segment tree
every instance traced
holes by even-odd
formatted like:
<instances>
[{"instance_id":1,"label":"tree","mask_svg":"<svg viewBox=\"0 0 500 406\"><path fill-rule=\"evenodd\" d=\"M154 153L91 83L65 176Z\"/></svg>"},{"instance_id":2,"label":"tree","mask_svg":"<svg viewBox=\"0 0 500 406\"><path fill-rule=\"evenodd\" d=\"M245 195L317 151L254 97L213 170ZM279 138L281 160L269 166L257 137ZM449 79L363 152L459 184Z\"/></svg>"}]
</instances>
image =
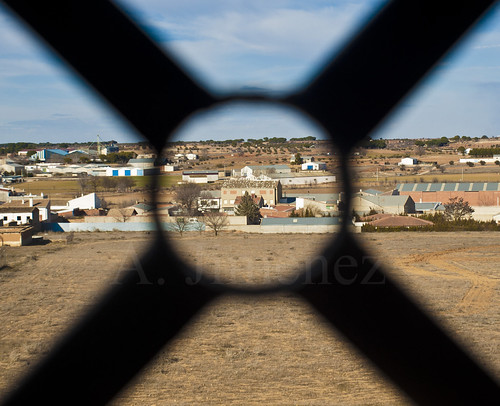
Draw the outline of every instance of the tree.
<instances>
[{"instance_id":1,"label":"tree","mask_svg":"<svg viewBox=\"0 0 500 406\"><path fill-rule=\"evenodd\" d=\"M183 233L187 230L187 228L189 223L187 219L186 218L181 216L177 216L172 224L173 230L179 233L182 238Z\"/></svg>"},{"instance_id":2,"label":"tree","mask_svg":"<svg viewBox=\"0 0 500 406\"><path fill-rule=\"evenodd\" d=\"M483 160L482 160L478 162L481 164L479 165L483 166L487 163Z\"/></svg>"},{"instance_id":3,"label":"tree","mask_svg":"<svg viewBox=\"0 0 500 406\"><path fill-rule=\"evenodd\" d=\"M465 147L463 146L461 146L457 148L458 153L462 154L463 156L465 152Z\"/></svg>"},{"instance_id":4,"label":"tree","mask_svg":"<svg viewBox=\"0 0 500 406\"><path fill-rule=\"evenodd\" d=\"M450 160L449 163L450 166L454 165L454 161L452 160Z\"/></svg>"},{"instance_id":5,"label":"tree","mask_svg":"<svg viewBox=\"0 0 500 406\"><path fill-rule=\"evenodd\" d=\"M86 179L88 179L88 184L91 190L95 193L97 192L97 190L101 183L101 179L99 177L95 176L90 176Z\"/></svg>"},{"instance_id":6,"label":"tree","mask_svg":"<svg viewBox=\"0 0 500 406\"><path fill-rule=\"evenodd\" d=\"M260 211L258 206L253 200L252 195L251 197L247 191L241 199L241 203L237 206L235 210L235 214L239 216L246 216L249 224L258 224L260 217Z\"/></svg>"},{"instance_id":7,"label":"tree","mask_svg":"<svg viewBox=\"0 0 500 406\"><path fill-rule=\"evenodd\" d=\"M88 181L86 177L82 176L81 175L78 179L78 183L80 188L81 193L84 194L86 193L88 186Z\"/></svg>"},{"instance_id":8,"label":"tree","mask_svg":"<svg viewBox=\"0 0 500 406\"><path fill-rule=\"evenodd\" d=\"M295 155L295 157L294 164L299 165L301 165L303 162L303 160L300 153L297 152Z\"/></svg>"},{"instance_id":9,"label":"tree","mask_svg":"<svg viewBox=\"0 0 500 406\"><path fill-rule=\"evenodd\" d=\"M470 162L466 162L466 165L470 167L474 167L474 163L469 161Z\"/></svg>"},{"instance_id":10,"label":"tree","mask_svg":"<svg viewBox=\"0 0 500 406\"><path fill-rule=\"evenodd\" d=\"M180 185L176 192L176 199L182 206L186 208L187 211L191 216L197 207L197 200L200 195L201 188L198 184L192 183L188 183L186 184Z\"/></svg>"},{"instance_id":11,"label":"tree","mask_svg":"<svg viewBox=\"0 0 500 406\"><path fill-rule=\"evenodd\" d=\"M462 197L454 197L449 199L449 202L444 204L445 210L444 215L447 220L455 221L460 220L465 217L470 218L474 210L467 201L464 201Z\"/></svg>"},{"instance_id":12,"label":"tree","mask_svg":"<svg viewBox=\"0 0 500 406\"><path fill-rule=\"evenodd\" d=\"M206 212L204 215L203 220L206 226L210 228L214 233L215 236L217 236L219 232L223 229L228 225L228 221L226 213L216 212Z\"/></svg>"}]
</instances>

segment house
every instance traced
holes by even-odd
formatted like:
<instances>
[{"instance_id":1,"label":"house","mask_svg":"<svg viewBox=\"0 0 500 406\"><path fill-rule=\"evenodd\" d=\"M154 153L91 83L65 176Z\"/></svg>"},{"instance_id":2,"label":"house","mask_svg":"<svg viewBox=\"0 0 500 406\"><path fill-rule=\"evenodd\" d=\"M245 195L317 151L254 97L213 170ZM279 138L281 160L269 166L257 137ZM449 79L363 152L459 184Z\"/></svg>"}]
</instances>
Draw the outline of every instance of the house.
<instances>
[{"instance_id":1,"label":"house","mask_svg":"<svg viewBox=\"0 0 500 406\"><path fill-rule=\"evenodd\" d=\"M327 169L326 163L320 162L310 162L306 163L302 163L301 168L302 170L313 171L326 170L326 167Z\"/></svg>"},{"instance_id":2,"label":"house","mask_svg":"<svg viewBox=\"0 0 500 406\"><path fill-rule=\"evenodd\" d=\"M51 200L44 198L37 198L33 196L12 196L9 201L0 206L2 208L20 208L28 210L33 207L37 208L38 222L44 221L49 222L51 221Z\"/></svg>"},{"instance_id":3,"label":"house","mask_svg":"<svg viewBox=\"0 0 500 406\"><path fill-rule=\"evenodd\" d=\"M230 212L234 211L235 201L238 196L243 196L247 192L251 195L261 196L266 206L277 204L282 196L282 187L280 181L258 180L250 180L241 178L239 179L231 179L224 182L221 189L221 206L224 211Z\"/></svg>"},{"instance_id":4,"label":"house","mask_svg":"<svg viewBox=\"0 0 500 406\"><path fill-rule=\"evenodd\" d=\"M240 170L241 177L246 177L248 178L257 177L261 175L278 174L291 174L291 168L287 165L250 165L246 166Z\"/></svg>"},{"instance_id":5,"label":"house","mask_svg":"<svg viewBox=\"0 0 500 406\"><path fill-rule=\"evenodd\" d=\"M212 211L219 211L221 207L221 198L220 191L203 191L201 196L198 199L198 208L201 212Z\"/></svg>"},{"instance_id":6,"label":"house","mask_svg":"<svg viewBox=\"0 0 500 406\"><path fill-rule=\"evenodd\" d=\"M11 226L0 225L0 246L22 246L30 244L32 241L32 237L35 231L34 227L30 225L23 225L19 226L15 225L14 226L10 225Z\"/></svg>"},{"instance_id":7,"label":"house","mask_svg":"<svg viewBox=\"0 0 500 406\"><path fill-rule=\"evenodd\" d=\"M402 158L400 162L397 164L400 166L411 166L416 165L418 164L418 160L414 158L406 157L407 158Z\"/></svg>"},{"instance_id":8,"label":"house","mask_svg":"<svg viewBox=\"0 0 500 406\"><path fill-rule=\"evenodd\" d=\"M84 195L68 201L66 207L69 208L77 208L81 210L86 210L100 208L101 206L101 202L98 196L94 193L89 193L91 194Z\"/></svg>"},{"instance_id":9,"label":"house","mask_svg":"<svg viewBox=\"0 0 500 406\"><path fill-rule=\"evenodd\" d=\"M179 169L177 165L171 164L165 164L160 167L160 171L163 172L173 172L178 170Z\"/></svg>"},{"instance_id":10,"label":"house","mask_svg":"<svg viewBox=\"0 0 500 406\"><path fill-rule=\"evenodd\" d=\"M316 159L312 156L301 156L302 162L303 163L307 163L316 161L314 160ZM290 163L294 164L296 160L296 154L292 154L290 158Z\"/></svg>"},{"instance_id":11,"label":"house","mask_svg":"<svg viewBox=\"0 0 500 406\"><path fill-rule=\"evenodd\" d=\"M199 156L196 154L192 153L188 153L186 154L185 155L186 159L189 160L195 160L199 159Z\"/></svg>"},{"instance_id":12,"label":"house","mask_svg":"<svg viewBox=\"0 0 500 406\"><path fill-rule=\"evenodd\" d=\"M111 153L115 153L119 152L119 147L114 144L113 144L101 148L100 153L100 154L105 155L107 155Z\"/></svg>"},{"instance_id":13,"label":"house","mask_svg":"<svg viewBox=\"0 0 500 406\"><path fill-rule=\"evenodd\" d=\"M2 220L4 224L9 224L13 223L17 225L31 225L37 229L40 226L39 211L37 207L4 207L4 205L0 205L0 220Z\"/></svg>"},{"instance_id":14,"label":"house","mask_svg":"<svg viewBox=\"0 0 500 406\"><path fill-rule=\"evenodd\" d=\"M393 196L395 195L387 196L379 195L375 196L359 195L360 194L354 196L352 203L353 210L360 215L365 215L373 210L380 212L396 214L407 213L415 213L415 203L411 196Z\"/></svg>"},{"instance_id":15,"label":"house","mask_svg":"<svg viewBox=\"0 0 500 406\"><path fill-rule=\"evenodd\" d=\"M195 170L191 171L182 171L182 181L192 183L212 183L218 181L219 177L219 172L216 170Z\"/></svg>"},{"instance_id":16,"label":"house","mask_svg":"<svg viewBox=\"0 0 500 406\"><path fill-rule=\"evenodd\" d=\"M24 169L24 165L19 164L11 160L10 160L3 158L1 159L0 160L0 171L12 173L15 175L22 175Z\"/></svg>"}]
</instances>

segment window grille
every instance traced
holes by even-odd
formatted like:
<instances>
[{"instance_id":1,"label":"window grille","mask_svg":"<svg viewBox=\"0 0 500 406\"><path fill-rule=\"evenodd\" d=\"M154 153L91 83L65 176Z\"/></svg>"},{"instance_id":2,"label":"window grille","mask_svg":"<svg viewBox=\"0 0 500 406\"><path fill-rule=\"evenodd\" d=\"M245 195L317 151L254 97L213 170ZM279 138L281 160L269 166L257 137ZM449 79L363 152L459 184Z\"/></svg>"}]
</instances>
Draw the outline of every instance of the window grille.
<instances>
[{"instance_id":1,"label":"window grille","mask_svg":"<svg viewBox=\"0 0 500 406\"><path fill-rule=\"evenodd\" d=\"M451 46L492 4L491 0L434 1L426 0L393 0L377 14L336 58L320 69L315 79L303 90L285 98L272 100L263 95L233 95L218 99L199 87L111 2L102 0L72 1L3 0L6 4L30 26L119 112L160 151L173 130L193 112L224 102L236 100L280 102L302 110L322 126L343 155L341 159L347 203L351 196L347 158L351 148L370 133ZM158 233L153 247L141 258L141 273L128 276L78 324L53 353L5 401L4 405L51 404L102 404L111 399L202 307L228 289L220 287L210 289L203 284L188 284L190 273L168 246L162 234ZM282 289L293 289L311 303L313 307L341 332L418 404L485 404L500 399L499 389L495 381L460 348L393 283L371 259L366 260L363 250L350 234L344 221L343 230L325 252L329 265L329 284L314 283L321 275L313 274L311 283L298 282ZM337 262L344 254L356 259L356 265L343 275L344 284L332 276ZM239 294L255 294L263 292L239 290Z\"/></svg>"}]
</instances>

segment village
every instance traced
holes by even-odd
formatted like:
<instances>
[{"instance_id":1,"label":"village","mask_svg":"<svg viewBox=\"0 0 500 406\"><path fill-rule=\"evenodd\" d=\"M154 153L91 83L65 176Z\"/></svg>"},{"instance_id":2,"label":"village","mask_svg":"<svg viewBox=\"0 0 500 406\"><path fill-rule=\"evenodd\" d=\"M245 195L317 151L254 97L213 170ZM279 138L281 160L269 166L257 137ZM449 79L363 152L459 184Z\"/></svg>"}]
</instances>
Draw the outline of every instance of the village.
<instances>
[{"instance_id":1,"label":"village","mask_svg":"<svg viewBox=\"0 0 500 406\"><path fill-rule=\"evenodd\" d=\"M0 281L3 289L2 320L7 332L0 344L0 390L5 391L49 352L56 339L126 274L139 272L141 258L155 239L155 232L160 226L178 257L195 271L193 283L202 275L214 283L246 288L289 284L314 264L320 262L346 217L350 229L371 255L383 261L384 270L454 334L458 334L479 360L499 376L500 366L496 342L498 319L498 227L500 176L495 151L500 141L493 139L451 140L440 146L429 140L373 140L353 151L349 158L354 192L350 212L345 212L345 197L337 153L330 143L320 140L238 140L172 144L159 154L144 144L101 143L98 155L96 145L21 145L2 154ZM314 390L311 395L337 397L347 404L370 403L374 398L385 404L407 404L407 398L365 361L293 294L285 294L259 301L243 296L235 306L230 298L216 302L171 346L147 367L137 384L132 384L117 398L117 404L130 404L129 399L147 399L150 395L166 404L184 390L190 403L197 403L193 388L206 381L202 391L223 404L251 379L263 387L272 380L270 391L293 393L298 384L283 371L291 370ZM318 346L330 349L327 357L313 350ZM304 354L295 350L305 342L311 348ZM262 331L264 320L274 321Z\"/></svg>"},{"instance_id":2,"label":"village","mask_svg":"<svg viewBox=\"0 0 500 406\"><path fill-rule=\"evenodd\" d=\"M335 149L327 142L310 137L289 141L282 139L207 141L195 143L173 143L157 155L143 143L119 146L115 141L103 143L98 136L97 142L71 149L52 148L20 149L1 158L2 184L0 191L0 234L3 245L26 245L40 240L42 232L125 231L153 231L158 225L168 232L181 234L191 231L206 231L217 236L221 230L264 233L332 233L340 228L346 205ZM432 229L436 220L466 220L487 224L490 230L500 221L500 156L495 139L484 138L475 140L457 136L440 144L433 140L427 142L420 140L369 140L352 154L351 163L355 171L354 179L355 189L348 218L352 220L352 231Z\"/></svg>"}]
</instances>

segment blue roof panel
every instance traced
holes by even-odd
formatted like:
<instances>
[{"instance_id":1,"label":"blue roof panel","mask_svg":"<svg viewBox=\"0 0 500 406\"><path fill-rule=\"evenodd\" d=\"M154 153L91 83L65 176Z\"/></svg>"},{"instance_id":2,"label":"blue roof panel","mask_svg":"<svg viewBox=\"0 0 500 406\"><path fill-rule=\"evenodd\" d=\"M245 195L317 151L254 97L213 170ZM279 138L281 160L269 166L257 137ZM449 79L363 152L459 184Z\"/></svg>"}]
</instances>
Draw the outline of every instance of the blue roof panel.
<instances>
[{"instance_id":1,"label":"blue roof panel","mask_svg":"<svg viewBox=\"0 0 500 406\"><path fill-rule=\"evenodd\" d=\"M456 187L456 183L446 183L444 187L443 191L454 191Z\"/></svg>"},{"instance_id":2,"label":"blue roof panel","mask_svg":"<svg viewBox=\"0 0 500 406\"><path fill-rule=\"evenodd\" d=\"M458 185L458 189L456 190L461 191L468 191L470 187L470 183L459 183Z\"/></svg>"},{"instance_id":3,"label":"blue roof panel","mask_svg":"<svg viewBox=\"0 0 500 406\"><path fill-rule=\"evenodd\" d=\"M442 186L442 183L432 183L430 186L429 192L430 191L434 191L432 192L440 191Z\"/></svg>"},{"instance_id":4,"label":"blue roof panel","mask_svg":"<svg viewBox=\"0 0 500 406\"><path fill-rule=\"evenodd\" d=\"M409 192L413 190L414 185L413 183L409 183L407 184L403 184L401 189L400 190L400 191Z\"/></svg>"}]
</instances>

